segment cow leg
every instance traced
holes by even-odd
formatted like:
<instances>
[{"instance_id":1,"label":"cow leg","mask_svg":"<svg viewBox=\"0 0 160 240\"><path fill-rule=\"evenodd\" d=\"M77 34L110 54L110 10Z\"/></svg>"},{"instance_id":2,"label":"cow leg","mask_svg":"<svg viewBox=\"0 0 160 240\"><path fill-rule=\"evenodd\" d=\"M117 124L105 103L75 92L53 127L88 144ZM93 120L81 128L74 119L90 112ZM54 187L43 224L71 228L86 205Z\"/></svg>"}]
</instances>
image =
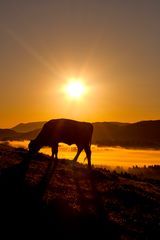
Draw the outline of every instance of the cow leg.
<instances>
[{"instance_id":1,"label":"cow leg","mask_svg":"<svg viewBox=\"0 0 160 240\"><path fill-rule=\"evenodd\" d=\"M78 150L76 155L73 160L75 162L76 162L79 156L83 149L83 147L82 146L78 146Z\"/></svg>"},{"instance_id":2,"label":"cow leg","mask_svg":"<svg viewBox=\"0 0 160 240\"><path fill-rule=\"evenodd\" d=\"M85 146L84 150L85 150L88 161L88 167L91 168L91 150L89 145L87 146Z\"/></svg>"},{"instance_id":3,"label":"cow leg","mask_svg":"<svg viewBox=\"0 0 160 240\"><path fill-rule=\"evenodd\" d=\"M55 161L59 160L58 159L58 144L56 144L52 146L52 159Z\"/></svg>"}]
</instances>

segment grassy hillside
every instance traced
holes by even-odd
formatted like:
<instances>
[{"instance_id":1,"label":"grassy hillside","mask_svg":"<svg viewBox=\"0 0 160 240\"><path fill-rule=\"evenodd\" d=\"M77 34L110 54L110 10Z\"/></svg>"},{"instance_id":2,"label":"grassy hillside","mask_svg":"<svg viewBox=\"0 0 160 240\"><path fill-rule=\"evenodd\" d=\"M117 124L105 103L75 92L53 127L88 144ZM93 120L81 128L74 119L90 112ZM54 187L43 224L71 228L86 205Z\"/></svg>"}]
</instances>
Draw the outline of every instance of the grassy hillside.
<instances>
[{"instance_id":1,"label":"grassy hillside","mask_svg":"<svg viewBox=\"0 0 160 240\"><path fill-rule=\"evenodd\" d=\"M159 213L160 207L160 180L149 174L149 178L145 175L140 174L134 169L133 173L124 173L110 172L109 170L100 168L93 168L90 172L85 165L79 164L73 165L71 160L60 159L57 166L53 165L48 156L39 154L29 157L27 150L12 148L6 145L0 145L0 192L1 232L5 231L5 237L11 231L13 236L21 236L21 231L30 237L35 235L36 237L45 235L45 237L50 234L50 239L58 238L63 239L71 237L91 237L99 236L99 239L139 239L160 239L160 217ZM156 172L158 167L151 169Z\"/></svg>"}]
</instances>

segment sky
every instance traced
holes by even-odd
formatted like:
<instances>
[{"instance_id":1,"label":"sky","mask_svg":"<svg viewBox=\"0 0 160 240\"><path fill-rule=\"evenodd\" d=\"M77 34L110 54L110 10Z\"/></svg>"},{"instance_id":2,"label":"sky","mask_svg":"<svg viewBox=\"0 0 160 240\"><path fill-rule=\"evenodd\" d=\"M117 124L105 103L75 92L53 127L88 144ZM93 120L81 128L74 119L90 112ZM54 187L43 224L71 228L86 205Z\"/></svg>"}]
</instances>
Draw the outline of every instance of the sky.
<instances>
[{"instance_id":1,"label":"sky","mask_svg":"<svg viewBox=\"0 0 160 240\"><path fill-rule=\"evenodd\" d=\"M103 121L138 122L136 121L160 119L160 99L159 95L160 81L160 0L26 0L0 0L0 128L7 128L12 127L21 122L46 121L53 118L70 118L90 122ZM80 80L86 87L86 92L78 99L70 98L64 90L71 79Z\"/></svg>"}]
</instances>

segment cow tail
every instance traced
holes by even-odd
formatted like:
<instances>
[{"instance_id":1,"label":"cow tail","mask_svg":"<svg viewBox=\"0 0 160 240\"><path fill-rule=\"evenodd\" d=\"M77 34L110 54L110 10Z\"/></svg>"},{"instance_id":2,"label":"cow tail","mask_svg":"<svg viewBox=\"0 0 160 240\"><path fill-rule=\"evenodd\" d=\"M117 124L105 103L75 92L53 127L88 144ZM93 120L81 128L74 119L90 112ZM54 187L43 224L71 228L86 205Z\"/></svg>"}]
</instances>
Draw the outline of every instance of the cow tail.
<instances>
[{"instance_id":1,"label":"cow tail","mask_svg":"<svg viewBox=\"0 0 160 240\"><path fill-rule=\"evenodd\" d=\"M93 130L93 126L92 124L91 136L90 137L89 145L91 148L92 140Z\"/></svg>"},{"instance_id":2,"label":"cow tail","mask_svg":"<svg viewBox=\"0 0 160 240\"><path fill-rule=\"evenodd\" d=\"M86 156L83 161L84 163L87 158Z\"/></svg>"}]
</instances>

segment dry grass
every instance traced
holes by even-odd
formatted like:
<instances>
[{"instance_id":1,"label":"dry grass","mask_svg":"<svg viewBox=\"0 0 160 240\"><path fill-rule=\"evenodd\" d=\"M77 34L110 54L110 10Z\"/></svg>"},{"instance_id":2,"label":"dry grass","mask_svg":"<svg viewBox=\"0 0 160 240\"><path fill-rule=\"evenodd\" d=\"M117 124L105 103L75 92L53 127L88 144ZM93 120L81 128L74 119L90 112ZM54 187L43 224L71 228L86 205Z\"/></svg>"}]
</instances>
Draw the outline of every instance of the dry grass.
<instances>
[{"instance_id":1,"label":"dry grass","mask_svg":"<svg viewBox=\"0 0 160 240\"><path fill-rule=\"evenodd\" d=\"M112 172L106 169L100 168L93 168L90 172L86 166L78 163L74 166L70 160L60 159L56 167L47 156L40 154L29 157L27 150L21 149L17 149L4 145L0 145L0 197L1 226L2 230L7 229L12 229L12 234L20 235L21 230L23 230L23 234L31 236L34 234L42 236L42 234L49 235L53 238L58 234L58 238L77 237L91 236L89 237L99 236L99 238L114 239L160 239L160 185L159 180L135 174L135 172L123 173ZM5 235L9 232L5 230Z\"/></svg>"}]
</instances>

